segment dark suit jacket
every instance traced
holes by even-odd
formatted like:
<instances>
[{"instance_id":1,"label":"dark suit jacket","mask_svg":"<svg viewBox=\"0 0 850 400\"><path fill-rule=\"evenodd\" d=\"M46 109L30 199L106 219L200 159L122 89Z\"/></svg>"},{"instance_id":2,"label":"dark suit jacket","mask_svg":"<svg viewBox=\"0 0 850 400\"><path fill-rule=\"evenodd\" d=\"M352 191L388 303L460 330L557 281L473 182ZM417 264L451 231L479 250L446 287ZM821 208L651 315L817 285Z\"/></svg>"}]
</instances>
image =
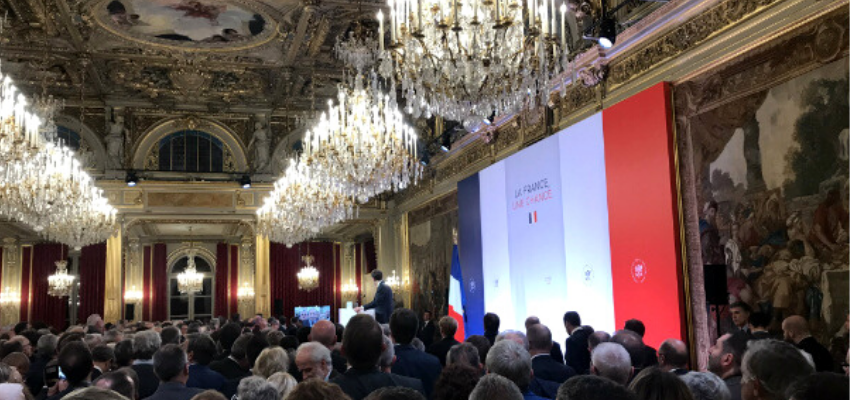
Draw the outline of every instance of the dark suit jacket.
<instances>
[{"instance_id":1,"label":"dark suit jacket","mask_svg":"<svg viewBox=\"0 0 850 400\"><path fill-rule=\"evenodd\" d=\"M753 339L756 340L765 339L769 339L773 337L768 331L754 331L756 332L752 332Z\"/></svg>"},{"instance_id":2,"label":"dark suit jacket","mask_svg":"<svg viewBox=\"0 0 850 400\"><path fill-rule=\"evenodd\" d=\"M229 398L236 394L239 382L244 378L252 375L250 371L242 368L237 362L229 358L225 358L225 359L212 362L210 365L210 369L222 375L226 380L226 382L222 390L221 390L225 397Z\"/></svg>"},{"instance_id":3,"label":"dark suit jacket","mask_svg":"<svg viewBox=\"0 0 850 400\"><path fill-rule=\"evenodd\" d=\"M828 350L814 338L810 336L797 343L797 347L805 351L811 355L815 365L816 372L833 372L833 362L832 357Z\"/></svg>"},{"instance_id":4,"label":"dark suit jacket","mask_svg":"<svg viewBox=\"0 0 850 400\"><path fill-rule=\"evenodd\" d=\"M494 345L495 341L495 339L498 335L498 332L494 331L495 332L491 332L485 331L484 335L483 336L489 340L491 346Z\"/></svg>"},{"instance_id":5,"label":"dark suit jacket","mask_svg":"<svg viewBox=\"0 0 850 400\"><path fill-rule=\"evenodd\" d=\"M226 383L226 380L222 374L213 370L207 365L194 364L189 366L189 377L186 385L187 387L203 389L212 389L218 391L222 391Z\"/></svg>"},{"instance_id":6,"label":"dark suit jacket","mask_svg":"<svg viewBox=\"0 0 850 400\"><path fill-rule=\"evenodd\" d=\"M203 391L200 389L187 387L179 383L169 382L161 382L154 394L142 400L189 400L197 394Z\"/></svg>"},{"instance_id":7,"label":"dark suit jacket","mask_svg":"<svg viewBox=\"0 0 850 400\"><path fill-rule=\"evenodd\" d=\"M452 337L446 337L441 340L434 343L427 348L427 352L437 357L443 367L446 365L446 357L452 346L460 343Z\"/></svg>"},{"instance_id":8,"label":"dark suit jacket","mask_svg":"<svg viewBox=\"0 0 850 400\"><path fill-rule=\"evenodd\" d=\"M656 349L650 346L645 345L644 350L642 356L642 364L643 368L645 368L653 366L658 365L657 353Z\"/></svg>"},{"instance_id":9,"label":"dark suit jacket","mask_svg":"<svg viewBox=\"0 0 850 400\"><path fill-rule=\"evenodd\" d=\"M330 382L340 386L344 392L354 400L361 400L367 396L372 392L383 387L392 387L399 386L408 387L418 391L424 395L424 391L420 380L393 374L381 373L376 367L368 369L359 369L351 368L343 374Z\"/></svg>"},{"instance_id":10,"label":"dark suit jacket","mask_svg":"<svg viewBox=\"0 0 850 400\"><path fill-rule=\"evenodd\" d=\"M152 364L135 364L130 367L137 373L139 380L139 398L144 399L152 395L157 391L160 382L157 376L155 375Z\"/></svg>"},{"instance_id":11,"label":"dark suit jacket","mask_svg":"<svg viewBox=\"0 0 850 400\"><path fill-rule=\"evenodd\" d=\"M76 385L70 386L66 389L52 396L46 398L45 400L60 400L67 395L76 390L84 388L91 386L90 382L81 382Z\"/></svg>"},{"instance_id":12,"label":"dark suit jacket","mask_svg":"<svg viewBox=\"0 0 850 400\"><path fill-rule=\"evenodd\" d=\"M534 373L534 377L545 380L554 382L561 384L576 374L574 369L555 360L549 355L544 354L535 356L532 359L532 368Z\"/></svg>"},{"instance_id":13,"label":"dark suit jacket","mask_svg":"<svg viewBox=\"0 0 850 400\"><path fill-rule=\"evenodd\" d=\"M393 301L393 293L391 288L385 282L381 281L377 288L377 290L373 301L363 306L364 309L375 309L375 320L381 324L389 322L389 318L393 311L394 306Z\"/></svg>"},{"instance_id":14,"label":"dark suit jacket","mask_svg":"<svg viewBox=\"0 0 850 400\"><path fill-rule=\"evenodd\" d=\"M347 360L341 353L339 350L333 350L331 353L333 370L341 374L345 372L348 369Z\"/></svg>"},{"instance_id":15,"label":"dark suit jacket","mask_svg":"<svg viewBox=\"0 0 850 400\"><path fill-rule=\"evenodd\" d=\"M430 398L435 384L441 373L442 367L438 358L432 355L421 351L408 344L409 345L397 345L394 347L396 360L392 368L393 373L399 375L414 378L421 380L426 396Z\"/></svg>"},{"instance_id":16,"label":"dark suit jacket","mask_svg":"<svg viewBox=\"0 0 850 400\"><path fill-rule=\"evenodd\" d=\"M103 374L103 372L96 368L92 368L90 376L90 378L92 382L96 379Z\"/></svg>"},{"instance_id":17,"label":"dark suit jacket","mask_svg":"<svg viewBox=\"0 0 850 400\"><path fill-rule=\"evenodd\" d=\"M423 324L417 336L423 343L426 348L432 344L433 342L436 331L436 327L435 326L434 321L428 321L427 323Z\"/></svg>"},{"instance_id":18,"label":"dark suit jacket","mask_svg":"<svg viewBox=\"0 0 850 400\"><path fill-rule=\"evenodd\" d=\"M51 359L51 357L44 357L40 355L36 355L31 364L27 376L25 377L26 383L32 395L37 396L45 384L44 379L44 370L47 364Z\"/></svg>"},{"instance_id":19,"label":"dark suit jacket","mask_svg":"<svg viewBox=\"0 0 850 400\"><path fill-rule=\"evenodd\" d=\"M553 345L550 354L553 360L561 364L564 364L564 356L560 346L558 342L554 342L552 343Z\"/></svg>"},{"instance_id":20,"label":"dark suit jacket","mask_svg":"<svg viewBox=\"0 0 850 400\"><path fill-rule=\"evenodd\" d=\"M588 344L589 330L578 328L567 338L565 349L566 353L565 356L566 364L574 369L579 374L587 374L589 370L590 360L590 353L588 349Z\"/></svg>"}]
</instances>

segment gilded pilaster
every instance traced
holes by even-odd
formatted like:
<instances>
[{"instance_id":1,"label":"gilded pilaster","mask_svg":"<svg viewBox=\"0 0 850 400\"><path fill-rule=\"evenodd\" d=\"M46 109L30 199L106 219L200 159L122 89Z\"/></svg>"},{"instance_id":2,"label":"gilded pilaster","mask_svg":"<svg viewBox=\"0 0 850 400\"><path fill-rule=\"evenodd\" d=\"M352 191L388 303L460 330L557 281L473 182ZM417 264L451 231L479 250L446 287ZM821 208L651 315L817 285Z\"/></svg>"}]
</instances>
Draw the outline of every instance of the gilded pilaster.
<instances>
[{"instance_id":1,"label":"gilded pilaster","mask_svg":"<svg viewBox=\"0 0 850 400\"><path fill-rule=\"evenodd\" d=\"M122 236L123 232L120 229L117 234L111 237L107 241L107 258L106 263L105 286L104 321L115 323L122 318L122 260Z\"/></svg>"},{"instance_id":2,"label":"gilded pilaster","mask_svg":"<svg viewBox=\"0 0 850 400\"><path fill-rule=\"evenodd\" d=\"M12 301L8 303L0 305L0 326L6 326L18 322L20 311L21 269L21 258L20 253L21 249L15 238L3 238L3 254L0 266L2 269L2 282L0 282L0 289L11 299L16 297L18 301Z\"/></svg>"},{"instance_id":3,"label":"gilded pilaster","mask_svg":"<svg viewBox=\"0 0 850 400\"><path fill-rule=\"evenodd\" d=\"M257 236L255 250L255 278L254 282L255 292L255 312L267 316L271 315L270 280L270 243L268 237L264 236ZM247 317L248 315L242 316Z\"/></svg>"}]
</instances>

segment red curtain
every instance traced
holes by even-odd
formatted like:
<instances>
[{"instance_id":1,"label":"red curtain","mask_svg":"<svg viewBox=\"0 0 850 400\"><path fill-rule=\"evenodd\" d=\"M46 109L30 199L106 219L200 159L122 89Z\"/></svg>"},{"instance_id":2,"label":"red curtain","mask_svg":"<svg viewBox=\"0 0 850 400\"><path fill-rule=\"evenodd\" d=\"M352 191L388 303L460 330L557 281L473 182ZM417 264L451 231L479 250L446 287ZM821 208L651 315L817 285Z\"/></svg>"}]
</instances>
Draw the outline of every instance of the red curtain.
<instances>
[{"instance_id":1,"label":"red curtain","mask_svg":"<svg viewBox=\"0 0 850 400\"><path fill-rule=\"evenodd\" d=\"M228 317L237 313L238 313L238 293L239 281L238 277L239 265L239 245L230 245L230 274L229 279L231 291L229 302L229 312Z\"/></svg>"},{"instance_id":2,"label":"red curtain","mask_svg":"<svg viewBox=\"0 0 850 400\"><path fill-rule=\"evenodd\" d=\"M156 243L153 248L152 267L153 281L152 286L153 292L152 303L153 301L151 321L165 321L168 317L168 292L169 282L167 260L167 251L166 244L162 243Z\"/></svg>"},{"instance_id":3,"label":"red curtain","mask_svg":"<svg viewBox=\"0 0 850 400\"><path fill-rule=\"evenodd\" d=\"M79 292L78 321L86 321L89 315L96 314L103 316L104 312L105 294L106 250L106 243L102 243L83 247L80 256L79 275L80 283Z\"/></svg>"},{"instance_id":4,"label":"red curtain","mask_svg":"<svg viewBox=\"0 0 850 400\"><path fill-rule=\"evenodd\" d=\"M22 249L22 261L21 290L20 317L20 321L29 321L30 284L32 257L32 246L24 246Z\"/></svg>"},{"instance_id":5,"label":"red curtain","mask_svg":"<svg viewBox=\"0 0 850 400\"><path fill-rule=\"evenodd\" d=\"M215 280L216 284L215 289L215 304L219 315L227 315L228 308L228 245L225 243L218 243L216 250Z\"/></svg>"},{"instance_id":6,"label":"red curtain","mask_svg":"<svg viewBox=\"0 0 850 400\"><path fill-rule=\"evenodd\" d=\"M363 244L364 248L366 269L366 273L370 273L377 268L377 257L375 245L374 240L369 240Z\"/></svg>"},{"instance_id":7,"label":"red curtain","mask_svg":"<svg viewBox=\"0 0 850 400\"><path fill-rule=\"evenodd\" d=\"M42 321L55 328L61 330L66 329L66 319L68 312L68 297L59 298L48 295L48 277L56 271L55 261L66 259L68 253L65 245L49 243L48 244L38 244L33 246L32 263L32 285L30 289L32 313L31 321Z\"/></svg>"},{"instance_id":8,"label":"red curtain","mask_svg":"<svg viewBox=\"0 0 850 400\"><path fill-rule=\"evenodd\" d=\"M321 242L311 242L309 246L309 254L315 257L314 266L319 272L319 287L309 292L298 289L298 284L296 275L303 265L300 256L308 254L308 244L295 245L291 248L287 248L284 244L270 243L270 288L272 303L277 299L283 299L283 311L286 316L293 316L295 306L331 306L331 316L334 321L337 313L334 301L335 278L334 271L333 243Z\"/></svg>"},{"instance_id":9,"label":"red curtain","mask_svg":"<svg viewBox=\"0 0 850 400\"><path fill-rule=\"evenodd\" d=\"M339 308L342 304L342 283L341 262L341 245L337 244L333 244L334 260L334 268L335 292L334 307Z\"/></svg>"},{"instance_id":10,"label":"red curtain","mask_svg":"<svg viewBox=\"0 0 850 400\"><path fill-rule=\"evenodd\" d=\"M137 320L152 320L152 278L151 274L152 270L152 246L144 246L143 255L143 302L142 306L143 310L137 314Z\"/></svg>"}]
</instances>

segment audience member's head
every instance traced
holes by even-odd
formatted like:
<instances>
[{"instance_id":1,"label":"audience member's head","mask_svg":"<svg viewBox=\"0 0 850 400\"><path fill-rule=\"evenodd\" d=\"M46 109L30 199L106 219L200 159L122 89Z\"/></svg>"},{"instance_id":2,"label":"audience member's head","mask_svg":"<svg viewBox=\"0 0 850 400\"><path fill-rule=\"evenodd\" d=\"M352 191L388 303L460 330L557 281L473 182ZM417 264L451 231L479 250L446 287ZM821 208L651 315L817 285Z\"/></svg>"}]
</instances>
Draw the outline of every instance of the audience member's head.
<instances>
[{"instance_id":1,"label":"audience member's head","mask_svg":"<svg viewBox=\"0 0 850 400\"><path fill-rule=\"evenodd\" d=\"M281 344L285 336L284 332L277 330L271 330L266 333L266 339L271 347L282 347Z\"/></svg>"},{"instance_id":2,"label":"audience member's head","mask_svg":"<svg viewBox=\"0 0 850 400\"><path fill-rule=\"evenodd\" d=\"M500 319L497 314L491 313L486 313L483 318L483 321L485 332L494 333L498 333L500 325Z\"/></svg>"},{"instance_id":3,"label":"audience member's head","mask_svg":"<svg viewBox=\"0 0 850 400\"><path fill-rule=\"evenodd\" d=\"M549 354L553 344L551 331L545 325L538 323L527 326L527 338L529 346L529 351L532 355L541 354Z\"/></svg>"},{"instance_id":4,"label":"audience member's head","mask_svg":"<svg viewBox=\"0 0 850 400\"><path fill-rule=\"evenodd\" d=\"M253 339L254 334L244 334L235 340L230 352L230 357L243 364L247 366L250 366L249 360L247 355L248 349L250 343Z\"/></svg>"},{"instance_id":5,"label":"audience member's head","mask_svg":"<svg viewBox=\"0 0 850 400\"><path fill-rule=\"evenodd\" d=\"M488 354L486 361L486 365L488 373L494 373L506 377L517 385L522 392L526 391L529 385L532 375L531 356L522 346L511 340L503 340L495 343Z\"/></svg>"},{"instance_id":6,"label":"audience member's head","mask_svg":"<svg viewBox=\"0 0 850 400\"><path fill-rule=\"evenodd\" d=\"M121 371L125 373L130 379L133 383L135 394L131 399L138 399L139 397L140 379L137 372L133 368L128 366L129 367L123 367L116 370L117 371Z\"/></svg>"},{"instance_id":7,"label":"audience member's head","mask_svg":"<svg viewBox=\"0 0 850 400\"><path fill-rule=\"evenodd\" d=\"M154 371L158 378L163 382L176 382L185 384L188 377L188 360L186 354L179 345L172 344L168 344L159 349L153 356L153 365Z\"/></svg>"},{"instance_id":8,"label":"audience member's head","mask_svg":"<svg viewBox=\"0 0 850 400\"><path fill-rule=\"evenodd\" d=\"M766 331L772 319L772 317L768 314L760 311L750 314L749 321L751 327L753 331Z\"/></svg>"},{"instance_id":9,"label":"audience member's head","mask_svg":"<svg viewBox=\"0 0 850 400\"><path fill-rule=\"evenodd\" d=\"M222 349L226 352L230 352L230 350L236 340L241 334L241 325L234 323L227 323L219 329L219 333L218 342Z\"/></svg>"},{"instance_id":10,"label":"audience member's head","mask_svg":"<svg viewBox=\"0 0 850 400\"><path fill-rule=\"evenodd\" d=\"M2 362L12 367L16 368L21 375L25 377L28 375L30 368L30 359L24 353L20 352L16 352L8 355L2 359Z\"/></svg>"},{"instance_id":11,"label":"audience member's head","mask_svg":"<svg viewBox=\"0 0 850 400\"><path fill-rule=\"evenodd\" d=\"M415 338L418 331L419 321L414 311L406 308L401 308L394 311L390 318L390 327L391 335L396 344L407 345Z\"/></svg>"},{"instance_id":12,"label":"audience member's head","mask_svg":"<svg viewBox=\"0 0 850 400\"><path fill-rule=\"evenodd\" d=\"M458 328L457 321L453 318L449 316L445 316L440 319L439 325L440 332L443 338L450 338L454 336Z\"/></svg>"},{"instance_id":13,"label":"audience member's head","mask_svg":"<svg viewBox=\"0 0 850 400\"><path fill-rule=\"evenodd\" d=\"M416 349L420 351L426 351L426 349L423 341L417 337L412 340L410 344Z\"/></svg>"},{"instance_id":14,"label":"audience member's head","mask_svg":"<svg viewBox=\"0 0 850 400\"><path fill-rule=\"evenodd\" d=\"M646 328L643 322L637 319L630 319L625 322L624 326L624 330L628 330L637 333L639 336L644 337Z\"/></svg>"},{"instance_id":15,"label":"audience member's head","mask_svg":"<svg viewBox=\"0 0 850 400\"><path fill-rule=\"evenodd\" d=\"M491 345L488 339L481 335L472 335L467 338L465 342L469 343L476 347L478 351L481 366L486 363L486 357Z\"/></svg>"},{"instance_id":16,"label":"audience member's head","mask_svg":"<svg viewBox=\"0 0 850 400\"><path fill-rule=\"evenodd\" d=\"M138 332L134 335L133 340L134 358L137 360L150 360L161 346L161 340L160 336L157 332L150 330L145 330L147 331Z\"/></svg>"},{"instance_id":17,"label":"audience member's head","mask_svg":"<svg viewBox=\"0 0 850 400\"><path fill-rule=\"evenodd\" d=\"M377 364L382 352L383 345L383 334L380 326L370 315L360 314L351 318L346 327L341 350L347 359L352 368L363 369L374 368Z\"/></svg>"},{"instance_id":18,"label":"audience member's head","mask_svg":"<svg viewBox=\"0 0 850 400\"><path fill-rule=\"evenodd\" d=\"M325 320L320 320L313 325L308 336L308 341L314 341L322 344L330 349L334 347L337 341L335 325L331 321Z\"/></svg>"},{"instance_id":19,"label":"audience member's head","mask_svg":"<svg viewBox=\"0 0 850 400\"><path fill-rule=\"evenodd\" d=\"M181 344L181 331L177 328L173 326L170 326L163 329L160 334L161 341L161 345L174 344Z\"/></svg>"},{"instance_id":20,"label":"audience member's head","mask_svg":"<svg viewBox=\"0 0 850 400\"><path fill-rule=\"evenodd\" d=\"M106 345L100 345L91 349L92 357L94 364L100 368L103 373L112 369L115 357L113 348Z\"/></svg>"},{"instance_id":21,"label":"audience member's head","mask_svg":"<svg viewBox=\"0 0 850 400\"><path fill-rule=\"evenodd\" d=\"M558 391L556 400L635 400L635 395L623 386L604 378L592 375L580 375L571 378L561 385Z\"/></svg>"},{"instance_id":22,"label":"audience member's head","mask_svg":"<svg viewBox=\"0 0 850 400\"><path fill-rule=\"evenodd\" d=\"M469 400L523 400L523 394L514 382L498 374L488 374L481 377L469 397Z\"/></svg>"},{"instance_id":23,"label":"audience member's head","mask_svg":"<svg viewBox=\"0 0 850 400\"><path fill-rule=\"evenodd\" d=\"M311 329L310 327L302 326L303 327L299 327L296 331L296 336L299 341L299 343L304 343L310 341L310 337Z\"/></svg>"},{"instance_id":24,"label":"audience member's head","mask_svg":"<svg viewBox=\"0 0 850 400\"><path fill-rule=\"evenodd\" d=\"M785 340L794 343L798 343L810 335L808 324L805 318L797 315L793 315L786 318L782 323L782 328Z\"/></svg>"},{"instance_id":25,"label":"audience member's head","mask_svg":"<svg viewBox=\"0 0 850 400\"><path fill-rule=\"evenodd\" d=\"M744 302L739 301L732 303L729 307L729 311L731 315L733 323L740 328L744 328L748 325L749 321L750 314L752 313L752 308L748 304Z\"/></svg>"},{"instance_id":26,"label":"audience member's head","mask_svg":"<svg viewBox=\"0 0 850 400\"><path fill-rule=\"evenodd\" d=\"M581 325L581 319L578 313L574 311L569 311L564 314L563 320L565 328L570 335L577 327L578 329Z\"/></svg>"},{"instance_id":27,"label":"audience member's head","mask_svg":"<svg viewBox=\"0 0 850 400\"><path fill-rule=\"evenodd\" d=\"M0 359L12 353L19 352L23 352L23 346L20 341L9 340L5 342L0 345ZM14 337L19 337L18 335Z\"/></svg>"},{"instance_id":28,"label":"audience member's head","mask_svg":"<svg viewBox=\"0 0 850 400\"><path fill-rule=\"evenodd\" d=\"M288 371L289 365L289 359L285 350L279 347L271 347L263 350L256 360L253 370L254 375L267 379L273 374L277 372L284 372Z\"/></svg>"},{"instance_id":29,"label":"audience member's head","mask_svg":"<svg viewBox=\"0 0 850 400\"><path fill-rule=\"evenodd\" d=\"M363 399L365 400L425 400L425 397L417 391L408 387L398 386L393 386L389 387L383 387L372 392Z\"/></svg>"},{"instance_id":30,"label":"audience member's head","mask_svg":"<svg viewBox=\"0 0 850 400\"><path fill-rule=\"evenodd\" d=\"M300 344L299 340L294 336L288 335L281 339L280 346L289 351L293 351L297 349Z\"/></svg>"},{"instance_id":31,"label":"audience member's head","mask_svg":"<svg viewBox=\"0 0 850 400\"><path fill-rule=\"evenodd\" d=\"M280 394L277 387L259 376L253 376L251 377L247 377L241 380L238 385L237 394L239 399L256 400L280 400Z\"/></svg>"},{"instance_id":32,"label":"audience member's head","mask_svg":"<svg viewBox=\"0 0 850 400\"><path fill-rule=\"evenodd\" d=\"M60 353L58 359L58 363L64 374L68 382L71 386L75 386L82 382L87 381L93 367L92 355L87 346L82 342L73 342L67 344Z\"/></svg>"},{"instance_id":33,"label":"audience member's head","mask_svg":"<svg viewBox=\"0 0 850 400\"><path fill-rule=\"evenodd\" d=\"M529 347L529 343L527 337L523 332L514 330L505 330L496 337L494 344L499 341L506 340L512 341L522 346L526 351Z\"/></svg>"},{"instance_id":34,"label":"audience member's head","mask_svg":"<svg viewBox=\"0 0 850 400\"><path fill-rule=\"evenodd\" d=\"M394 347L391 340L388 336L384 335L382 341L383 339L383 344L381 356L379 359L378 365L382 371L387 373L391 373L391 368L395 361L395 354Z\"/></svg>"},{"instance_id":35,"label":"audience member's head","mask_svg":"<svg viewBox=\"0 0 850 400\"><path fill-rule=\"evenodd\" d=\"M90 333L85 335L84 341L90 349L105 343L101 334L99 333Z\"/></svg>"},{"instance_id":36,"label":"audience member's head","mask_svg":"<svg viewBox=\"0 0 850 400\"><path fill-rule=\"evenodd\" d=\"M206 390L201 392L191 398L190 400L229 400L222 393L215 390Z\"/></svg>"},{"instance_id":37,"label":"audience member's head","mask_svg":"<svg viewBox=\"0 0 850 400\"><path fill-rule=\"evenodd\" d=\"M588 350L592 352L595 347L602 343L608 342L611 340L611 336L609 333L602 331L596 331L588 336Z\"/></svg>"},{"instance_id":38,"label":"audience member's head","mask_svg":"<svg viewBox=\"0 0 850 400\"><path fill-rule=\"evenodd\" d=\"M846 399L850 398L850 381L847 376L843 376L838 374L827 372L819 372L805 377L796 381L786 389L785 395L788 400L805 400L838 399Z\"/></svg>"},{"instance_id":39,"label":"audience member's head","mask_svg":"<svg viewBox=\"0 0 850 400\"><path fill-rule=\"evenodd\" d=\"M41 336L38 340L37 345L37 354L42 357L47 358L53 357L57 353L58 337L51 334L46 334Z\"/></svg>"},{"instance_id":40,"label":"audience member's head","mask_svg":"<svg viewBox=\"0 0 850 400\"><path fill-rule=\"evenodd\" d=\"M769 339L765 340L751 341L743 357L741 365L742 377L741 382L742 398L750 400L776 400L785 399L785 393L788 388L797 381L814 373L814 367L798 348L788 343Z\"/></svg>"},{"instance_id":41,"label":"audience member's head","mask_svg":"<svg viewBox=\"0 0 850 400\"><path fill-rule=\"evenodd\" d=\"M590 368L591 374L607 378L621 385L626 385L631 377L634 370L628 353L620 344L607 342L608 343L600 343L591 354L591 364Z\"/></svg>"},{"instance_id":42,"label":"audience member's head","mask_svg":"<svg viewBox=\"0 0 850 400\"><path fill-rule=\"evenodd\" d=\"M247 344L247 348L246 352L249 365L253 367L255 364L257 359L264 349L268 348L268 343L265 339L262 334L251 334L250 339Z\"/></svg>"},{"instance_id":43,"label":"audience member's head","mask_svg":"<svg viewBox=\"0 0 850 400\"><path fill-rule=\"evenodd\" d=\"M658 357L659 367L667 371L675 369L686 369L689 360L688 355L688 349L686 345L683 341L676 339L666 339L661 345L658 350Z\"/></svg>"},{"instance_id":44,"label":"audience member's head","mask_svg":"<svg viewBox=\"0 0 850 400\"><path fill-rule=\"evenodd\" d=\"M61 398L64 400L131 400L115 391L114 391L100 387L87 387L82 389L76 390Z\"/></svg>"},{"instance_id":45,"label":"audience member's head","mask_svg":"<svg viewBox=\"0 0 850 400\"><path fill-rule=\"evenodd\" d=\"M112 390L130 399L136 399L136 390L134 382L125 370L120 369L115 371L107 372L100 376L93 382L93 386L101 387L102 388Z\"/></svg>"},{"instance_id":46,"label":"audience member's head","mask_svg":"<svg viewBox=\"0 0 850 400\"><path fill-rule=\"evenodd\" d=\"M709 350L709 355L707 368L711 372L723 379L740 374L743 356L747 348L747 343L750 337L746 332L738 331L731 334L723 334Z\"/></svg>"},{"instance_id":47,"label":"audience member's head","mask_svg":"<svg viewBox=\"0 0 850 400\"><path fill-rule=\"evenodd\" d=\"M524 323L524 325L527 331L531 326L541 323L540 319L536 316L531 316L527 317Z\"/></svg>"},{"instance_id":48,"label":"audience member's head","mask_svg":"<svg viewBox=\"0 0 850 400\"><path fill-rule=\"evenodd\" d=\"M343 392L340 386L316 379L311 379L300 382L285 400L324 400L328 399L343 400L351 400L351 398Z\"/></svg>"},{"instance_id":49,"label":"audience member's head","mask_svg":"<svg viewBox=\"0 0 850 400\"><path fill-rule=\"evenodd\" d=\"M188 345L187 352L190 362L202 365L209 365L215 357L217 348L214 341L207 335L203 334L196 335L189 340Z\"/></svg>"},{"instance_id":50,"label":"audience member's head","mask_svg":"<svg viewBox=\"0 0 850 400\"><path fill-rule=\"evenodd\" d=\"M702 372L692 371L678 377L688 386L693 396L694 400L729 400L731 395L725 382L716 375L709 372Z\"/></svg>"},{"instance_id":51,"label":"audience member's head","mask_svg":"<svg viewBox=\"0 0 850 400\"><path fill-rule=\"evenodd\" d=\"M319 342L307 342L299 346L295 358L295 362L296 366L301 373L304 380L316 378L314 379L326 380L330 374L332 369L332 359L330 350Z\"/></svg>"},{"instance_id":52,"label":"audience member's head","mask_svg":"<svg viewBox=\"0 0 850 400\"><path fill-rule=\"evenodd\" d=\"M281 399L285 399L289 394L293 390L297 384L296 380L293 376L286 372L276 372L270 376L267 380L272 385L277 388L280 398Z\"/></svg>"},{"instance_id":53,"label":"audience member's head","mask_svg":"<svg viewBox=\"0 0 850 400\"><path fill-rule=\"evenodd\" d=\"M134 356L133 340L126 339L116 343L114 349L115 363L117 367L126 367L132 365L133 360Z\"/></svg>"},{"instance_id":54,"label":"audience member's head","mask_svg":"<svg viewBox=\"0 0 850 400\"><path fill-rule=\"evenodd\" d=\"M27 357L31 357L33 354L33 348L32 344L27 336L28 332L29 333L33 331L25 331L18 335L8 341L11 343L20 343L21 347L20 351L27 355Z\"/></svg>"},{"instance_id":55,"label":"audience member's head","mask_svg":"<svg viewBox=\"0 0 850 400\"><path fill-rule=\"evenodd\" d=\"M113 328L103 333L103 339L106 344L111 344L120 342L124 338L124 334L119 329Z\"/></svg>"},{"instance_id":56,"label":"audience member's head","mask_svg":"<svg viewBox=\"0 0 850 400\"><path fill-rule=\"evenodd\" d=\"M611 338L611 342L619 344L624 347L629 354L632 364L636 368L643 368L643 354L645 350L645 346L639 334L629 330L620 330L615 332Z\"/></svg>"},{"instance_id":57,"label":"audience member's head","mask_svg":"<svg viewBox=\"0 0 850 400\"><path fill-rule=\"evenodd\" d=\"M664 371L656 367L650 367L640 372L628 386L635 393L637 400L695 400L687 386L677 375Z\"/></svg>"},{"instance_id":58,"label":"audience member's head","mask_svg":"<svg viewBox=\"0 0 850 400\"><path fill-rule=\"evenodd\" d=\"M480 357L477 348L472 344L464 342L453 346L448 353L446 357L447 365L463 364L480 371L482 366L480 361Z\"/></svg>"},{"instance_id":59,"label":"audience member's head","mask_svg":"<svg viewBox=\"0 0 850 400\"><path fill-rule=\"evenodd\" d=\"M436 382L433 395L433 400L467 400L481 377L481 372L479 368L472 368L466 365L458 364L452 364L444 368Z\"/></svg>"}]
</instances>

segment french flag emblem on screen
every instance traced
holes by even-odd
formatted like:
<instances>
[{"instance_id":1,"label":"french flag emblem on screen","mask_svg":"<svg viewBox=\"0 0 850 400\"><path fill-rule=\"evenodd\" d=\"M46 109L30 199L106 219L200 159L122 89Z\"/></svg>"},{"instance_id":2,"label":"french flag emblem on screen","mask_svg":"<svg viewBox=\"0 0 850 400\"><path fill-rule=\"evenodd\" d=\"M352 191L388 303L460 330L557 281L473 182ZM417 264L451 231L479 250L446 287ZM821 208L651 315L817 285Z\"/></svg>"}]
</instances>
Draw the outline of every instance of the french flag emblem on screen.
<instances>
[{"instance_id":1,"label":"french flag emblem on screen","mask_svg":"<svg viewBox=\"0 0 850 400\"><path fill-rule=\"evenodd\" d=\"M535 211L531 212L529 212L528 217L529 224L534 224L538 222L537 212Z\"/></svg>"}]
</instances>

